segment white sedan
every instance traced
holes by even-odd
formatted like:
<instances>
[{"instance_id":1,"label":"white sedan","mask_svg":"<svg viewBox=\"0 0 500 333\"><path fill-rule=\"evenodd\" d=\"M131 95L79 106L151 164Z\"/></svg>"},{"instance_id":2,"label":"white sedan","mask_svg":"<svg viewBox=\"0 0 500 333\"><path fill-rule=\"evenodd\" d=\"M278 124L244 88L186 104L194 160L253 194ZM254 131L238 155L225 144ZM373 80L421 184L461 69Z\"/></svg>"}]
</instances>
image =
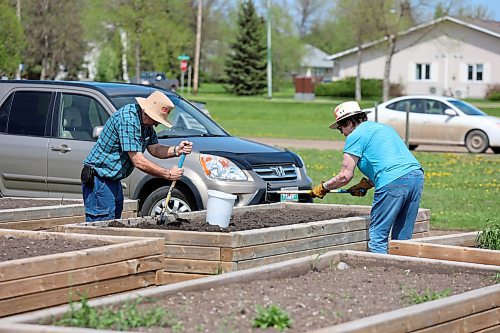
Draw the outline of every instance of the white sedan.
<instances>
[{"instance_id":1,"label":"white sedan","mask_svg":"<svg viewBox=\"0 0 500 333\"><path fill-rule=\"evenodd\" d=\"M377 116L377 121L392 126L404 140L406 136L406 120L408 111L409 123L409 143L410 149L415 149L419 144L446 145L464 145L472 153L483 153L490 147L496 154L500 153L500 118L488 115L475 107L461 100L449 97L427 96L418 95L414 96L405 96L392 99L378 105L376 115L374 108L366 109L372 111L367 118L373 122Z\"/></svg>"}]
</instances>

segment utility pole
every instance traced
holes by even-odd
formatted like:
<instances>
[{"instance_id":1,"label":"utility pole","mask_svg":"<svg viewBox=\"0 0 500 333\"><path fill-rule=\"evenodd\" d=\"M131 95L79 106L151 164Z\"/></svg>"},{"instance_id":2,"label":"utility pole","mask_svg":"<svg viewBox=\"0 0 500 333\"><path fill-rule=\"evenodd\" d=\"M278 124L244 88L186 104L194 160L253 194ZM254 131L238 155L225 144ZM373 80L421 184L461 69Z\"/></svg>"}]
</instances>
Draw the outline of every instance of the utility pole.
<instances>
[{"instance_id":1,"label":"utility pole","mask_svg":"<svg viewBox=\"0 0 500 333\"><path fill-rule=\"evenodd\" d=\"M194 68L193 87L193 94L196 95L198 90L199 72L200 55L201 43L201 36L202 14L202 0L198 0L197 24L196 35L195 58Z\"/></svg>"},{"instance_id":2,"label":"utility pole","mask_svg":"<svg viewBox=\"0 0 500 333\"><path fill-rule=\"evenodd\" d=\"M21 0L17 0L16 3L16 15L20 23L21 21ZM20 80L21 78L21 72L23 65L21 62L16 70L15 77L16 80Z\"/></svg>"},{"instance_id":3,"label":"utility pole","mask_svg":"<svg viewBox=\"0 0 500 333\"><path fill-rule=\"evenodd\" d=\"M267 68L268 94L268 98L271 99L272 97L272 59L271 54L272 56L271 49L271 0L268 0L267 3Z\"/></svg>"}]
</instances>

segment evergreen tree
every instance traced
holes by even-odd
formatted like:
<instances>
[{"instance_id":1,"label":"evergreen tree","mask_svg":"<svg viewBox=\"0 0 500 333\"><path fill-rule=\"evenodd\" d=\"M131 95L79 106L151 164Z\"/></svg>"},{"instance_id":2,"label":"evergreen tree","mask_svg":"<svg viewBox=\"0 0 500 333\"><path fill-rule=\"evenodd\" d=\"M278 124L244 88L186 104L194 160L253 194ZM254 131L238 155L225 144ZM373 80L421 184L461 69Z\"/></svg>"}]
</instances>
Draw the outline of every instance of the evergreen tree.
<instances>
[{"instance_id":1,"label":"evergreen tree","mask_svg":"<svg viewBox=\"0 0 500 333\"><path fill-rule=\"evenodd\" d=\"M228 76L229 90L233 93L239 95L256 95L262 92L266 85L266 46L264 36L264 21L256 13L254 4L252 0L244 0L241 5L240 11L238 15L238 30L236 40L231 46L231 50L226 63L226 75Z\"/></svg>"}]
</instances>

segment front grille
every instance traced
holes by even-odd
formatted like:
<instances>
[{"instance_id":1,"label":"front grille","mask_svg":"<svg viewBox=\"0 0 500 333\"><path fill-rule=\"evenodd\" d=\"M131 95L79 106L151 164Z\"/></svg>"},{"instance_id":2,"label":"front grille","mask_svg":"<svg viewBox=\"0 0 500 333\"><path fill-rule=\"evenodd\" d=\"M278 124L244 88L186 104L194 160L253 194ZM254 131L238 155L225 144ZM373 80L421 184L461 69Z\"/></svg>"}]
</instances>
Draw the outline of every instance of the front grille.
<instances>
[{"instance_id":1,"label":"front grille","mask_svg":"<svg viewBox=\"0 0 500 333\"><path fill-rule=\"evenodd\" d=\"M253 166L253 170L265 181L286 181L293 180L297 179L297 167L293 164L288 164L284 165L263 165Z\"/></svg>"}]
</instances>

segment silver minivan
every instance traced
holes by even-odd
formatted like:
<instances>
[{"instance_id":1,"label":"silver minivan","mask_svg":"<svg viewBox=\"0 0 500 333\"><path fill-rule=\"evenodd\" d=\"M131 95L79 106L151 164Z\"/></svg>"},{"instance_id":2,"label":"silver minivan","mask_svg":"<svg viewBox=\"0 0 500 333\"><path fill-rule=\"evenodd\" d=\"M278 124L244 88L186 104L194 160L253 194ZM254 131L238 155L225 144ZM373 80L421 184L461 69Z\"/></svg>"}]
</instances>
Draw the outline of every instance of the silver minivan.
<instances>
[{"instance_id":1,"label":"silver minivan","mask_svg":"<svg viewBox=\"0 0 500 333\"><path fill-rule=\"evenodd\" d=\"M22 81L0 81L0 195L14 197L81 198L80 174L82 163L94 144L102 127L111 114L124 105L135 102L135 97L147 97L153 90L161 90L177 105L169 117L173 128L166 128L161 125L156 128L160 143L167 145L176 145L185 138L193 142L193 153L187 156L183 167L185 172L172 191L172 198L168 207L171 212L181 212L206 209L208 195L206 190L212 189L237 195L236 206L242 206L281 201L311 202L309 195L269 195L266 190L277 190L285 188L310 189L311 183L302 160L298 155L292 152L231 136L209 117L176 93L157 87L143 85L118 83L46 81ZM138 199L141 215L156 215L161 211L170 185L170 181L153 177L137 169L122 182L125 198ZM168 168L179 162L175 159L160 160L148 155L146 150L146 157L158 164Z\"/></svg>"}]
</instances>

